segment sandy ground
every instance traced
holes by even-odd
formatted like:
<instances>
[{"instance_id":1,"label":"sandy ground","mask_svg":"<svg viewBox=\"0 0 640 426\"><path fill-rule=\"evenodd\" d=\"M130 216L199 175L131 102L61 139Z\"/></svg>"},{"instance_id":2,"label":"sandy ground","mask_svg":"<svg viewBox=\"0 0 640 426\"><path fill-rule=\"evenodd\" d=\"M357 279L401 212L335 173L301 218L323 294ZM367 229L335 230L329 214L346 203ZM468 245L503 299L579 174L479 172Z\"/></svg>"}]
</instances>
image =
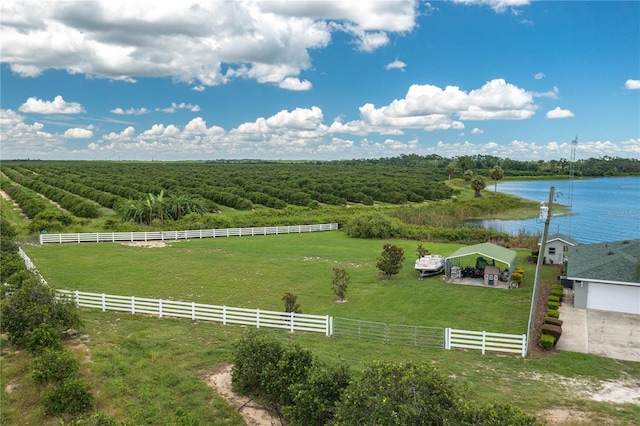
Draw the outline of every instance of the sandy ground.
<instances>
[{"instance_id":1,"label":"sandy ground","mask_svg":"<svg viewBox=\"0 0 640 426\"><path fill-rule=\"evenodd\" d=\"M222 367L214 373L205 374L203 378L208 385L216 389L217 393L225 399L227 403L237 410L247 425L252 426L283 426L278 418L271 416L269 412L258 405L249 397L239 395L233 392L232 387L232 371L233 365L227 364Z\"/></svg>"},{"instance_id":2,"label":"sandy ground","mask_svg":"<svg viewBox=\"0 0 640 426\"><path fill-rule=\"evenodd\" d=\"M155 248L160 248L165 247L168 245L163 241L136 241L132 242L120 242L120 244L130 246L140 247Z\"/></svg>"}]
</instances>

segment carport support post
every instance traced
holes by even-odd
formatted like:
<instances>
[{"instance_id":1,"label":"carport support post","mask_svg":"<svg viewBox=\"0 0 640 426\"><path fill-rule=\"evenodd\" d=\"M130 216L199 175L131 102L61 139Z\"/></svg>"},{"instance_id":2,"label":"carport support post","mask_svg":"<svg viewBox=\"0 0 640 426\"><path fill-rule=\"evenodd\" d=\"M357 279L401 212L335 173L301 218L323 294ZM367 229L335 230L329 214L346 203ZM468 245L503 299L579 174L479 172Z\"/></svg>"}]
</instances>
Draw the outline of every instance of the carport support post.
<instances>
[{"instance_id":1,"label":"carport support post","mask_svg":"<svg viewBox=\"0 0 640 426\"><path fill-rule=\"evenodd\" d=\"M555 187L551 186L550 191L547 216L545 221L543 233L536 265L534 281L529 320L527 338L527 355L531 353L533 345L532 338L533 340L533 332L535 324L535 318L541 275L541 267L544 261L544 256L546 248L546 243L552 211L552 207Z\"/></svg>"}]
</instances>

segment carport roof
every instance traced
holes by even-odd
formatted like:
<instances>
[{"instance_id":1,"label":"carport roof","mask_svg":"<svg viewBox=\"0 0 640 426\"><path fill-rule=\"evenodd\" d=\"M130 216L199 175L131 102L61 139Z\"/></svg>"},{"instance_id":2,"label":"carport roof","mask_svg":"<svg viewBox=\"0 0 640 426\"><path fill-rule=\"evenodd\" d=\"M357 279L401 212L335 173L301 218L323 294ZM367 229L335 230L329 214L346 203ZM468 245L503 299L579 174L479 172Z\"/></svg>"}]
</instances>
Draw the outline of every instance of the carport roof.
<instances>
[{"instance_id":1,"label":"carport roof","mask_svg":"<svg viewBox=\"0 0 640 426\"><path fill-rule=\"evenodd\" d=\"M490 243L483 243L474 245L463 247L458 250L448 257L449 259L462 257L476 254L496 260L500 261L508 265L508 269L512 270L516 264L517 254L515 251Z\"/></svg>"}]
</instances>

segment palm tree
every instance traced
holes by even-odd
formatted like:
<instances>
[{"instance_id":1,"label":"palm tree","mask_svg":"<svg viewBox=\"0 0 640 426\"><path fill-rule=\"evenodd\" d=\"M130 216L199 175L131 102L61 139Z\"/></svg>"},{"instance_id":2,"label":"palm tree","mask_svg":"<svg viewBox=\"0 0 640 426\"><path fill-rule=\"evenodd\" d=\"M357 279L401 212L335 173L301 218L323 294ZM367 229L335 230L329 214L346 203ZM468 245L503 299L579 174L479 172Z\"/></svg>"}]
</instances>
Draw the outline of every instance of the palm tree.
<instances>
[{"instance_id":1,"label":"palm tree","mask_svg":"<svg viewBox=\"0 0 640 426\"><path fill-rule=\"evenodd\" d=\"M486 184L484 178L480 176L475 176L471 181L471 186L475 191L474 197L482 197L481 190L485 188Z\"/></svg>"},{"instance_id":2,"label":"palm tree","mask_svg":"<svg viewBox=\"0 0 640 426\"><path fill-rule=\"evenodd\" d=\"M467 169L463 174L463 179L468 183L472 180L473 176L473 171L469 169Z\"/></svg>"},{"instance_id":3,"label":"palm tree","mask_svg":"<svg viewBox=\"0 0 640 426\"><path fill-rule=\"evenodd\" d=\"M497 184L504 176L504 172L502 168L498 165L497 165L490 169L490 174L491 178L495 181L494 188L494 193L497 192Z\"/></svg>"},{"instance_id":4,"label":"palm tree","mask_svg":"<svg viewBox=\"0 0 640 426\"><path fill-rule=\"evenodd\" d=\"M452 162L447 165L445 170L448 176L449 182L451 181L451 176L454 174L455 170L455 166Z\"/></svg>"}]
</instances>

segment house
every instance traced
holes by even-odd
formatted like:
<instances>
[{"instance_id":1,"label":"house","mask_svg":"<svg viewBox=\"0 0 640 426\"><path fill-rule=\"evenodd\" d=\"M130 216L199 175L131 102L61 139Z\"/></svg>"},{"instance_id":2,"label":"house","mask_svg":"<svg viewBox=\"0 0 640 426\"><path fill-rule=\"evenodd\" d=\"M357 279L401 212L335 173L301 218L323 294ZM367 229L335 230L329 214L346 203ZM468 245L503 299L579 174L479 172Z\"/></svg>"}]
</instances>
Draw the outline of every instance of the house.
<instances>
[{"instance_id":1,"label":"house","mask_svg":"<svg viewBox=\"0 0 640 426\"><path fill-rule=\"evenodd\" d=\"M640 240L621 241L592 244L582 244L568 248L567 279L573 284L574 298L574 307L578 308L620 312L640 315Z\"/></svg>"},{"instance_id":2,"label":"house","mask_svg":"<svg viewBox=\"0 0 640 426\"><path fill-rule=\"evenodd\" d=\"M563 264L567 259L567 255L569 247L573 247L579 244L576 240L562 234L557 233L547 237L544 258L546 263L553 264Z\"/></svg>"}]
</instances>

